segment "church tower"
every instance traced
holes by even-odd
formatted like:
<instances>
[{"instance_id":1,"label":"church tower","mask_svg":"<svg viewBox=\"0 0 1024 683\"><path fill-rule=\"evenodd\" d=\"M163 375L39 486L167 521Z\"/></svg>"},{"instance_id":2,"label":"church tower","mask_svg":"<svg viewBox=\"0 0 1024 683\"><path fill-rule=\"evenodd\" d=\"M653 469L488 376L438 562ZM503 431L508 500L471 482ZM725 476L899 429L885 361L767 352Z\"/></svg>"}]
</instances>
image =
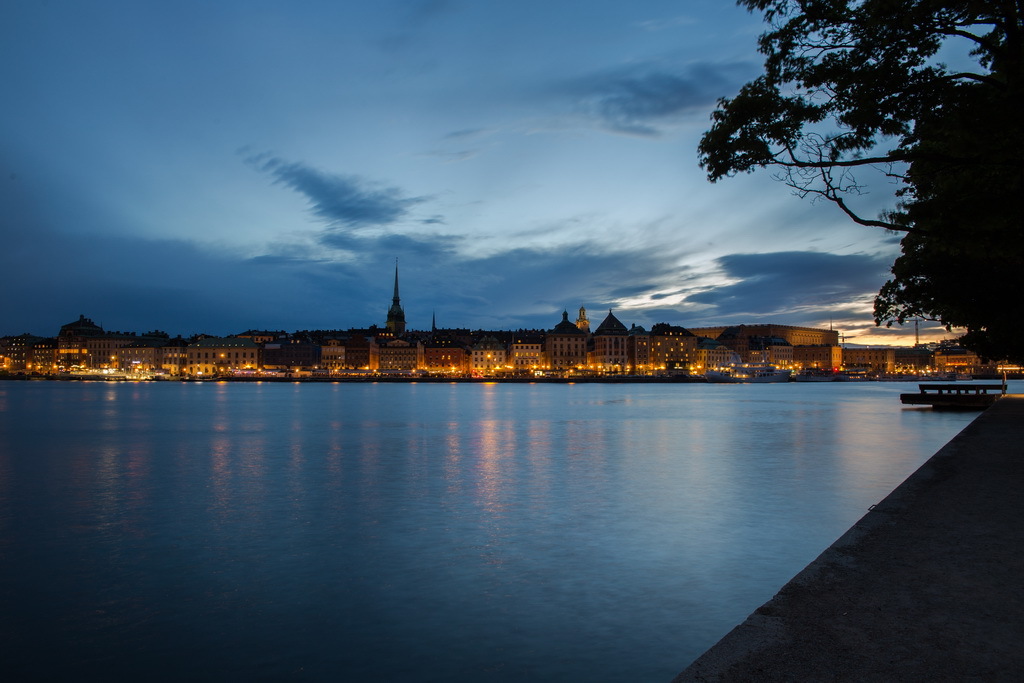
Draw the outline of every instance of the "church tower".
<instances>
[{"instance_id":1,"label":"church tower","mask_svg":"<svg viewBox=\"0 0 1024 683\"><path fill-rule=\"evenodd\" d=\"M587 317L586 311L585 307L581 306L579 310L579 314L575 324L581 330L587 333L591 332L590 331L590 323Z\"/></svg>"},{"instance_id":2,"label":"church tower","mask_svg":"<svg viewBox=\"0 0 1024 683\"><path fill-rule=\"evenodd\" d=\"M406 328L405 315L400 303L397 258L396 260L394 290L393 302L388 312L386 326L389 331L398 336L404 333Z\"/></svg>"}]
</instances>

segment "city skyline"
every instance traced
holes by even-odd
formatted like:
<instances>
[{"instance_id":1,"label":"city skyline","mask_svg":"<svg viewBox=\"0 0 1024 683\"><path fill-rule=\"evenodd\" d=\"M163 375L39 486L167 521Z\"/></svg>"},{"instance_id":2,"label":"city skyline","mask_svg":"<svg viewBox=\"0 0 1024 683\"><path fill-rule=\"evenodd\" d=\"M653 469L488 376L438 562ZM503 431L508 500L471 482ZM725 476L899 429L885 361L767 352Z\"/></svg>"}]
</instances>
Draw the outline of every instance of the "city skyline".
<instances>
[{"instance_id":1,"label":"city skyline","mask_svg":"<svg viewBox=\"0 0 1024 683\"><path fill-rule=\"evenodd\" d=\"M45 333L47 322L86 314L113 329L169 328L183 334L251 329L342 329L384 323L395 257L402 261L402 298L410 329L428 329L434 314L439 326L490 329L549 328L564 309L608 310L647 328L658 321L691 326L768 322L839 328L856 344L913 344L915 329L875 329L870 304L898 250L894 235L852 224L832 206L800 200L763 172L709 185L697 163L695 148L718 98L731 95L762 68L755 39L765 28L759 16L722 2L538 3L483 5L435 0L352 6L313 2L291 7L269 3L41 3L5 5L0 39L8 106L1 114L0 199L3 205L2 287L12 293L0 319L0 334ZM861 213L874 214L893 200L880 180L859 200ZM921 339L950 336L925 323Z\"/></svg>"}]
</instances>

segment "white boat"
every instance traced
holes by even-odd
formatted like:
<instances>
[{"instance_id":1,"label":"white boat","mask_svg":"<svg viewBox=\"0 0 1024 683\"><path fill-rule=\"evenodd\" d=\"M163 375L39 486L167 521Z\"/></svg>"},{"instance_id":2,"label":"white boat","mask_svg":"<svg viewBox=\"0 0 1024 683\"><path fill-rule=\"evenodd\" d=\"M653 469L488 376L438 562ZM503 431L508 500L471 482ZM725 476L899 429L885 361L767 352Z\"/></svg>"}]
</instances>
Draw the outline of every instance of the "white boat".
<instances>
[{"instance_id":1,"label":"white boat","mask_svg":"<svg viewBox=\"0 0 1024 683\"><path fill-rule=\"evenodd\" d=\"M762 364L736 364L725 370L705 372L705 378L712 383L775 383L788 382L792 374L791 370L783 370L770 365Z\"/></svg>"}]
</instances>

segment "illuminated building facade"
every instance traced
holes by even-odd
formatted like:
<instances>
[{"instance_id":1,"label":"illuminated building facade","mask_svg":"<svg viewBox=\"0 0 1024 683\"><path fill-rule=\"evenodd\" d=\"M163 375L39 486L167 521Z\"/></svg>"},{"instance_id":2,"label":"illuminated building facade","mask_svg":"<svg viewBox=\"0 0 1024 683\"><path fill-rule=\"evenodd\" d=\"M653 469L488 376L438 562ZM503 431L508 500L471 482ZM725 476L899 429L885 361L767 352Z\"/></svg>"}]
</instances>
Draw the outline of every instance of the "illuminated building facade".
<instances>
[{"instance_id":1,"label":"illuminated building facade","mask_svg":"<svg viewBox=\"0 0 1024 683\"><path fill-rule=\"evenodd\" d=\"M743 355L743 350L720 337L728 332L728 339L741 346L744 344L743 339L750 337L777 337L783 339L792 346L822 345L839 346L839 332L835 330L830 330L797 326L774 324L747 324L729 327L713 327L689 328L694 334L708 337L722 341Z\"/></svg>"},{"instance_id":2,"label":"illuminated building facade","mask_svg":"<svg viewBox=\"0 0 1024 683\"><path fill-rule=\"evenodd\" d=\"M493 336L488 335L481 338L471 349L471 369L472 373L485 376L491 376L507 372L507 348Z\"/></svg>"},{"instance_id":3,"label":"illuminated building facade","mask_svg":"<svg viewBox=\"0 0 1024 683\"><path fill-rule=\"evenodd\" d=\"M423 345L417 340L412 340L404 338L388 339L380 344L375 342L371 344L371 349L376 347L376 365L373 369L385 371L413 372L423 367L424 355Z\"/></svg>"},{"instance_id":4,"label":"illuminated building facade","mask_svg":"<svg viewBox=\"0 0 1024 683\"><path fill-rule=\"evenodd\" d=\"M836 370L843 366L843 353L841 347L830 345L814 345L812 346L798 346L792 347L794 367L802 369L823 369Z\"/></svg>"},{"instance_id":5,"label":"illuminated building facade","mask_svg":"<svg viewBox=\"0 0 1024 683\"><path fill-rule=\"evenodd\" d=\"M627 338L627 361L630 373L639 374L647 374L651 371L650 356L650 335L643 327L633 324L630 329Z\"/></svg>"},{"instance_id":6,"label":"illuminated building facade","mask_svg":"<svg viewBox=\"0 0 1024 683\"><path fill-rule=\"evenodd\" d=\"M544 370L546 365L544 350L544 334L524 334L520 333L513 336L509 349L509 363L516 374L527 374Z\"/></svg>"},{"instance_id":7,"label":"illuminated building facade","mask_svg":"<svg viewBox=\"0 0 1024 683\"><path fill-rule=\"evenodd\" d=\"M650 334L650 359L652 370L660 371L690 372L695 362L694 352L697 348L698 338L690 331L683 327L670 325L666 323L658 323L652 327Z\"/></svg>"},{"instance_id":8,"label":"illuminated building facade","mask_svg":"<svg viewBox=\"0 0 1024 683\"><path fill-rule=\"evenodd\" d=\"M627 372L630 366L628 349L629 331L613 314L611 309L606 317L594 332L592 339L593 349L589 355L589 367L593 370L605 373L620 373Z\"/></svg>"},{"instance_id":9,"label":"illuminated building facade","mask_svg":"<svg viewBox=\"0 0 1024 683\"><path fill-rule=\"evenodd\" d=\"M705 337L698 337L696 347L691 354L691 372L700 374L708 370L720 369L741 362L740 355L716 340Z\"/></svg>"},{"instance_id":10,"label":"illuminated building facade","mask_svg":"<svg viewBox=\"0 0 1024 683\"><path fill-rule=\"evenodd\" d=\"M877 372L886 373L895 372L895 348L863 348L843 348L843 367L847 369L862 368Z\"/></svg>"},{"instance_id":11,"label":"illuminated building facade","mask_svg":"<svg viewBox=\"0 0 1024 683\"><path fill-rule=\"evenodd\" d=\"M752 363L767 364L786 369L792 368L794 360L794 347L785 340L779 337L767 337L753 336L747 338L746 354L740 354L743 362Z\"/></svg>"},{"instance_id":12,"label":"illuminated building facade","mask_svg":"<svg viewBox=\"0 0 1024 683\"><path fill-rule=\"evenodd\" d=\"M585 368L587 361L587 340L588 335L569 320L567 311L563 311L562 321L545 334L545 354L547 358L547 364L552 371L561 372Z\"/></svg>"},{"instance_id":13,"label":"illuminated building facade","mask_svg":"<svg viewBox=\"0 0 1024 683\"><path fill-rule=\"evenodd\" d=\"M190 344L186 350L185 374L192 376L214 376L226 374L255 372L260 369L260 346L250 339L237 337L206 337Z\"/></svg>"},{"instance_id":14,"label":"illuminated building facade","mask_svg":"<svg viewBox=\"0 0 1024 683\"><path fill-rule=\"evenodd\" d=\"M343 341L335 338L325 340L321 347L321 365L331 373L336 373L345 368L346 368L346 347Z\"/></svg>"},{"instance_id":15,"label":"illuminated building facade","mask_svg":"<svg viewBox=\"0 0 1024 683\"><path fill-rule=\"evenodd\" d=\"M60 329L57 340L57 361L60 369L99 367L90 364L90 352L88 346L88 341L104 335L103 329L81 314L79 320L63 325Z\"/></svg>"},{"instance_id":16,"label":"illuminated building facade","mask_svg":"<svg viewBox=\"0 0 1024 683\"><path fill-rule=\"evenodd\" d=\"M437 337L423 343L424 362L423 369L431 373L461 375L469 372L469 355L467 349L460 342L447 338Z\"/></svg>"}]
</instances>

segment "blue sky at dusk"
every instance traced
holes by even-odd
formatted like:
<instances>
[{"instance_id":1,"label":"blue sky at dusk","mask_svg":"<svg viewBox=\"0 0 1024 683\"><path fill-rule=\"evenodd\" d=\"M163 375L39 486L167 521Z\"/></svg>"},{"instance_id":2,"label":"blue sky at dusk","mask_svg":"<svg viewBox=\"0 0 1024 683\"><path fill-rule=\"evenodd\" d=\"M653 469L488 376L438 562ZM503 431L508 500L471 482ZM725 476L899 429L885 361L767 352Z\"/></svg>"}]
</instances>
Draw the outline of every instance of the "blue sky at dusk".
<instances>
[{"instance_id":1,"label":"blue sky at dusk","mask_svg":"<svg viewBox=\"0 0 1024 683\"><path fill-rule=\"evenodd\" d=\"M228 334L250 329L332 329L383 324L390 302L395 259L400 261L402 302L411 328L429 328L434 313L440 327L549 328L583 304L598 322L610 307L626 325L665 322L686 326L767 322L836 327L861 344L901 341L871 323L871 301L899 248L894 235L853 224L831 205L800 200L764 171L710 185L697 163L696 147L718 98L731 95L761 71L755 40L764 28L761 18L722 0L602 2L378 1L0 1L0 233L0 286L4 292L0 334L52 334L83 313L109 329ZM872 215L891 202L891 187L880 181L856 201L862 214Z\"/></svg>"}]
</instances>

